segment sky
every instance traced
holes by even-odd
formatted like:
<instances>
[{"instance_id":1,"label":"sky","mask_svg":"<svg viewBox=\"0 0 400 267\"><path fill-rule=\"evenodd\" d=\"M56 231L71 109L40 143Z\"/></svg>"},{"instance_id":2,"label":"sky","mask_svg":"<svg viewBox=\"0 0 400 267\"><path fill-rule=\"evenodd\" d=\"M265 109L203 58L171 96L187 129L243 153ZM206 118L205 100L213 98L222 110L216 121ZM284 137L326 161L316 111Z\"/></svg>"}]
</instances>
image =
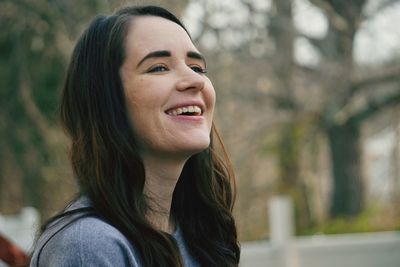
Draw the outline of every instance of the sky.
<instances>
[{"instance_id":1,"label":"sky","mask_svg":"<svg viewBox=\"0 0 400 267\"><path fill-rule=\"evenodd\" d=\"M354 50L354 58L357 63L364 65L380 64L388 61L395 57L400 57L400 32L397 28L400 23L400 0L396 1L390 7L383 10L376 14L373 12L380 3L394 0L369 0L364 12L368 19L363 22L359 31L356 36ZM323 12L318 8L313 5L307 0L294 0L293 10L294 16L294 23L298 31L308 36L317 38L325 35L327 31L327 20ZM248 15L240 5L237 0L221 0L219 1L207 1L207 5L213 8L218 8L224 11L228 9L232 11L230 16L235 16L234 20L228 17L221 12L212 16L211 19L214 25L221 27L234 21L237 24L244 23ZM308 66L317 66L320 58L317 50L313 48L306 38L298 37L295 43L295 60L300 64ZM200 22L204 12L201 1L193 1L186 10L183 21L193 36L198 35ZM252 0L258 9L269 9L271 5L271 0ZM205 45L211 48L216 44L217 40L211 35L207 35ZM240 36L228 36L226 40L235 43Z\"/></svg>"},{"instance_id":2,"label":"sky","mask_svg":"<svg viewBox=\"0 0 400 267\"><path fill-rule=\"evenodd\" d=\"M364 12L369 18L362 23L359 31L356 36L354 49L355 61L360 64L367 64L367 65L386 62L395 56L400 57L400 32L398 28L400 24L400 1L383 10L377 14L373 13L378 3L382 0L369 0ZM327 21L322 11L305 0L295 0L294 8L295 12L294 21L298 30L312 37L322 37L326 34L327 28ZM296 54L298 60L307 63L315 64L318 60L318 55L313 49L310 44L306 44L306 40L297 41Z\"/></svg>"}]
</instances>

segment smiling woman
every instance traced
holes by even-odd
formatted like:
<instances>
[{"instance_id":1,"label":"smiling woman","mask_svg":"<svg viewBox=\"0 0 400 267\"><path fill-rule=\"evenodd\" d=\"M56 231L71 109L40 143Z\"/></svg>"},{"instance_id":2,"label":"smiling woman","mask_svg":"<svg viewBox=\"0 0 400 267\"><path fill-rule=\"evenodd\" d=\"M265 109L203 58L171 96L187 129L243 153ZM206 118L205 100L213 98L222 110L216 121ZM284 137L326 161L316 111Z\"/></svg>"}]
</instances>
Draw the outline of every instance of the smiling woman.
<instances>
[{"instance_id":1,"label":"smiling woman","mask_svg":"<svg viewBox=\"0 0 400 267\"><path fill-rule=\"evenodd\" d=\"M126 39L126 58L121 68L120 73L126 97L126 103L131 120L138 138L142 143L142 158L146 169L146 162L154 162L148 158L176 158L178 169L182 169L183 165L190 156L203 150L209 146L215 99L215 91L210 81L205 75L205 61L192 42L187 32L174 22L159 17L150 16L138 18L132 21ZM189 116L190 109L194 113L195 108L201 112L196 116Z\"/></svg>"},{"instance_id":2,"label":"smiling woman","mask_svg":"<svg viewBox=\"0 0 400 267\"><path fill-rule=\"evenodd\" d=\"M156 6L125 7L112 15L96 17L79 39L73 53L68 71L61 102L61 122L71 140L71 162L80 187L80 193L67 208L44 225L32 256L31 266L219 266L238 266L240 253L232 211L234 199L234 176L220 138L213 123L213 114L215 102L215 90L207 77L205 59L195 46L185 28L177 18L166 10ZM222 151L222 155L215 154L216 146Z\"/></svg>"}]
</instances>

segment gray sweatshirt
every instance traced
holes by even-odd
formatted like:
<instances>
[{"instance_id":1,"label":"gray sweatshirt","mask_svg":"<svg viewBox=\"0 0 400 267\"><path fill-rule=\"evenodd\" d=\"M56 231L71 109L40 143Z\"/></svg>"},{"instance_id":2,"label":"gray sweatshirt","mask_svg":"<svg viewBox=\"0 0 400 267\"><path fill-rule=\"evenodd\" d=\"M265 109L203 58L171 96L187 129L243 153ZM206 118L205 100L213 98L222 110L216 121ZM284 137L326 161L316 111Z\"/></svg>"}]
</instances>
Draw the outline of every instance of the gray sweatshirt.
<instances>
[{"instance_id":1,"label":"gray sweatshirt","mask_svg":"<svg viewBox=\"0 0 400 267\"><path fill-rule=\"evenodd\" d=\"M91 266L112 267L124 266L139 267L143 266L140 261L140 258L136 250L121 232L111 225L100 219L92 216L88 216L77 219L77 215L71 215L59 223L55 223L49 227L40 237L36 244L30 265L32 267L51 267L55 266L60 267ZM198 267L200 266L189 253L186 246L178 226L177 231L172 235L176 240L186 267ZM90 201L85 197L81 197L68 208L67 211L90 206ZM67 226L68 222L73 222Z\"/></svg>"}]
</instances>

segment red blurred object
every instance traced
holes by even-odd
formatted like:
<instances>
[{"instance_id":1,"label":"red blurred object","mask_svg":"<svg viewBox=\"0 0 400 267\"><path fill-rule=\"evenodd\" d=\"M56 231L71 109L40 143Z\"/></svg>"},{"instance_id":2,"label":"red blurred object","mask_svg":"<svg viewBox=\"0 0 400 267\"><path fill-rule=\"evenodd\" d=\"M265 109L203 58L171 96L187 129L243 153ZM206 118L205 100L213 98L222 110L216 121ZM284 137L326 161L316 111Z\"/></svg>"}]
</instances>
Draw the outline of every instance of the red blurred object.
<instances>
[{"instance_id":1,"label":"red blurred object","mask_svg":"<svg viewBox=\"0 0 400 267\"><path fill-rule=\"evenodd\" d=\"M7 238L0 234L0 259L10 266L22 266L28 264L29 260L29 256L23 251L9 240Z\"/></svg>"}]
</instances>

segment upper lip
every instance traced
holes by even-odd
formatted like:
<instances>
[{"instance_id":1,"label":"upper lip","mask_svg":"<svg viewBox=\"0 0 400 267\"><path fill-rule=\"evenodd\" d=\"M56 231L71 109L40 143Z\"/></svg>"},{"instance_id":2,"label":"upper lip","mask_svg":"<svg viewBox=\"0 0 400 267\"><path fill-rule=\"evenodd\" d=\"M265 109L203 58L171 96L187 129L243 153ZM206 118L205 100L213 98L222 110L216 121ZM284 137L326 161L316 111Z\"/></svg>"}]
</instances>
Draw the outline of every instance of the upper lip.
<instances>
[{"instance_id":1,"label":"upper lip","mask_svg":"<svg viewBox=\"0 0 400 267\"><path fill-rule=\"evenodd\" d=\"M197 106L201 108L202 114L205 112L205 104L201 101L196 100L192 100L190 101L184 101L171 105L172 106L168 108L164 111L167 113L172 110L179 108L190 106Z\"/></svg>"}]
</instances>

